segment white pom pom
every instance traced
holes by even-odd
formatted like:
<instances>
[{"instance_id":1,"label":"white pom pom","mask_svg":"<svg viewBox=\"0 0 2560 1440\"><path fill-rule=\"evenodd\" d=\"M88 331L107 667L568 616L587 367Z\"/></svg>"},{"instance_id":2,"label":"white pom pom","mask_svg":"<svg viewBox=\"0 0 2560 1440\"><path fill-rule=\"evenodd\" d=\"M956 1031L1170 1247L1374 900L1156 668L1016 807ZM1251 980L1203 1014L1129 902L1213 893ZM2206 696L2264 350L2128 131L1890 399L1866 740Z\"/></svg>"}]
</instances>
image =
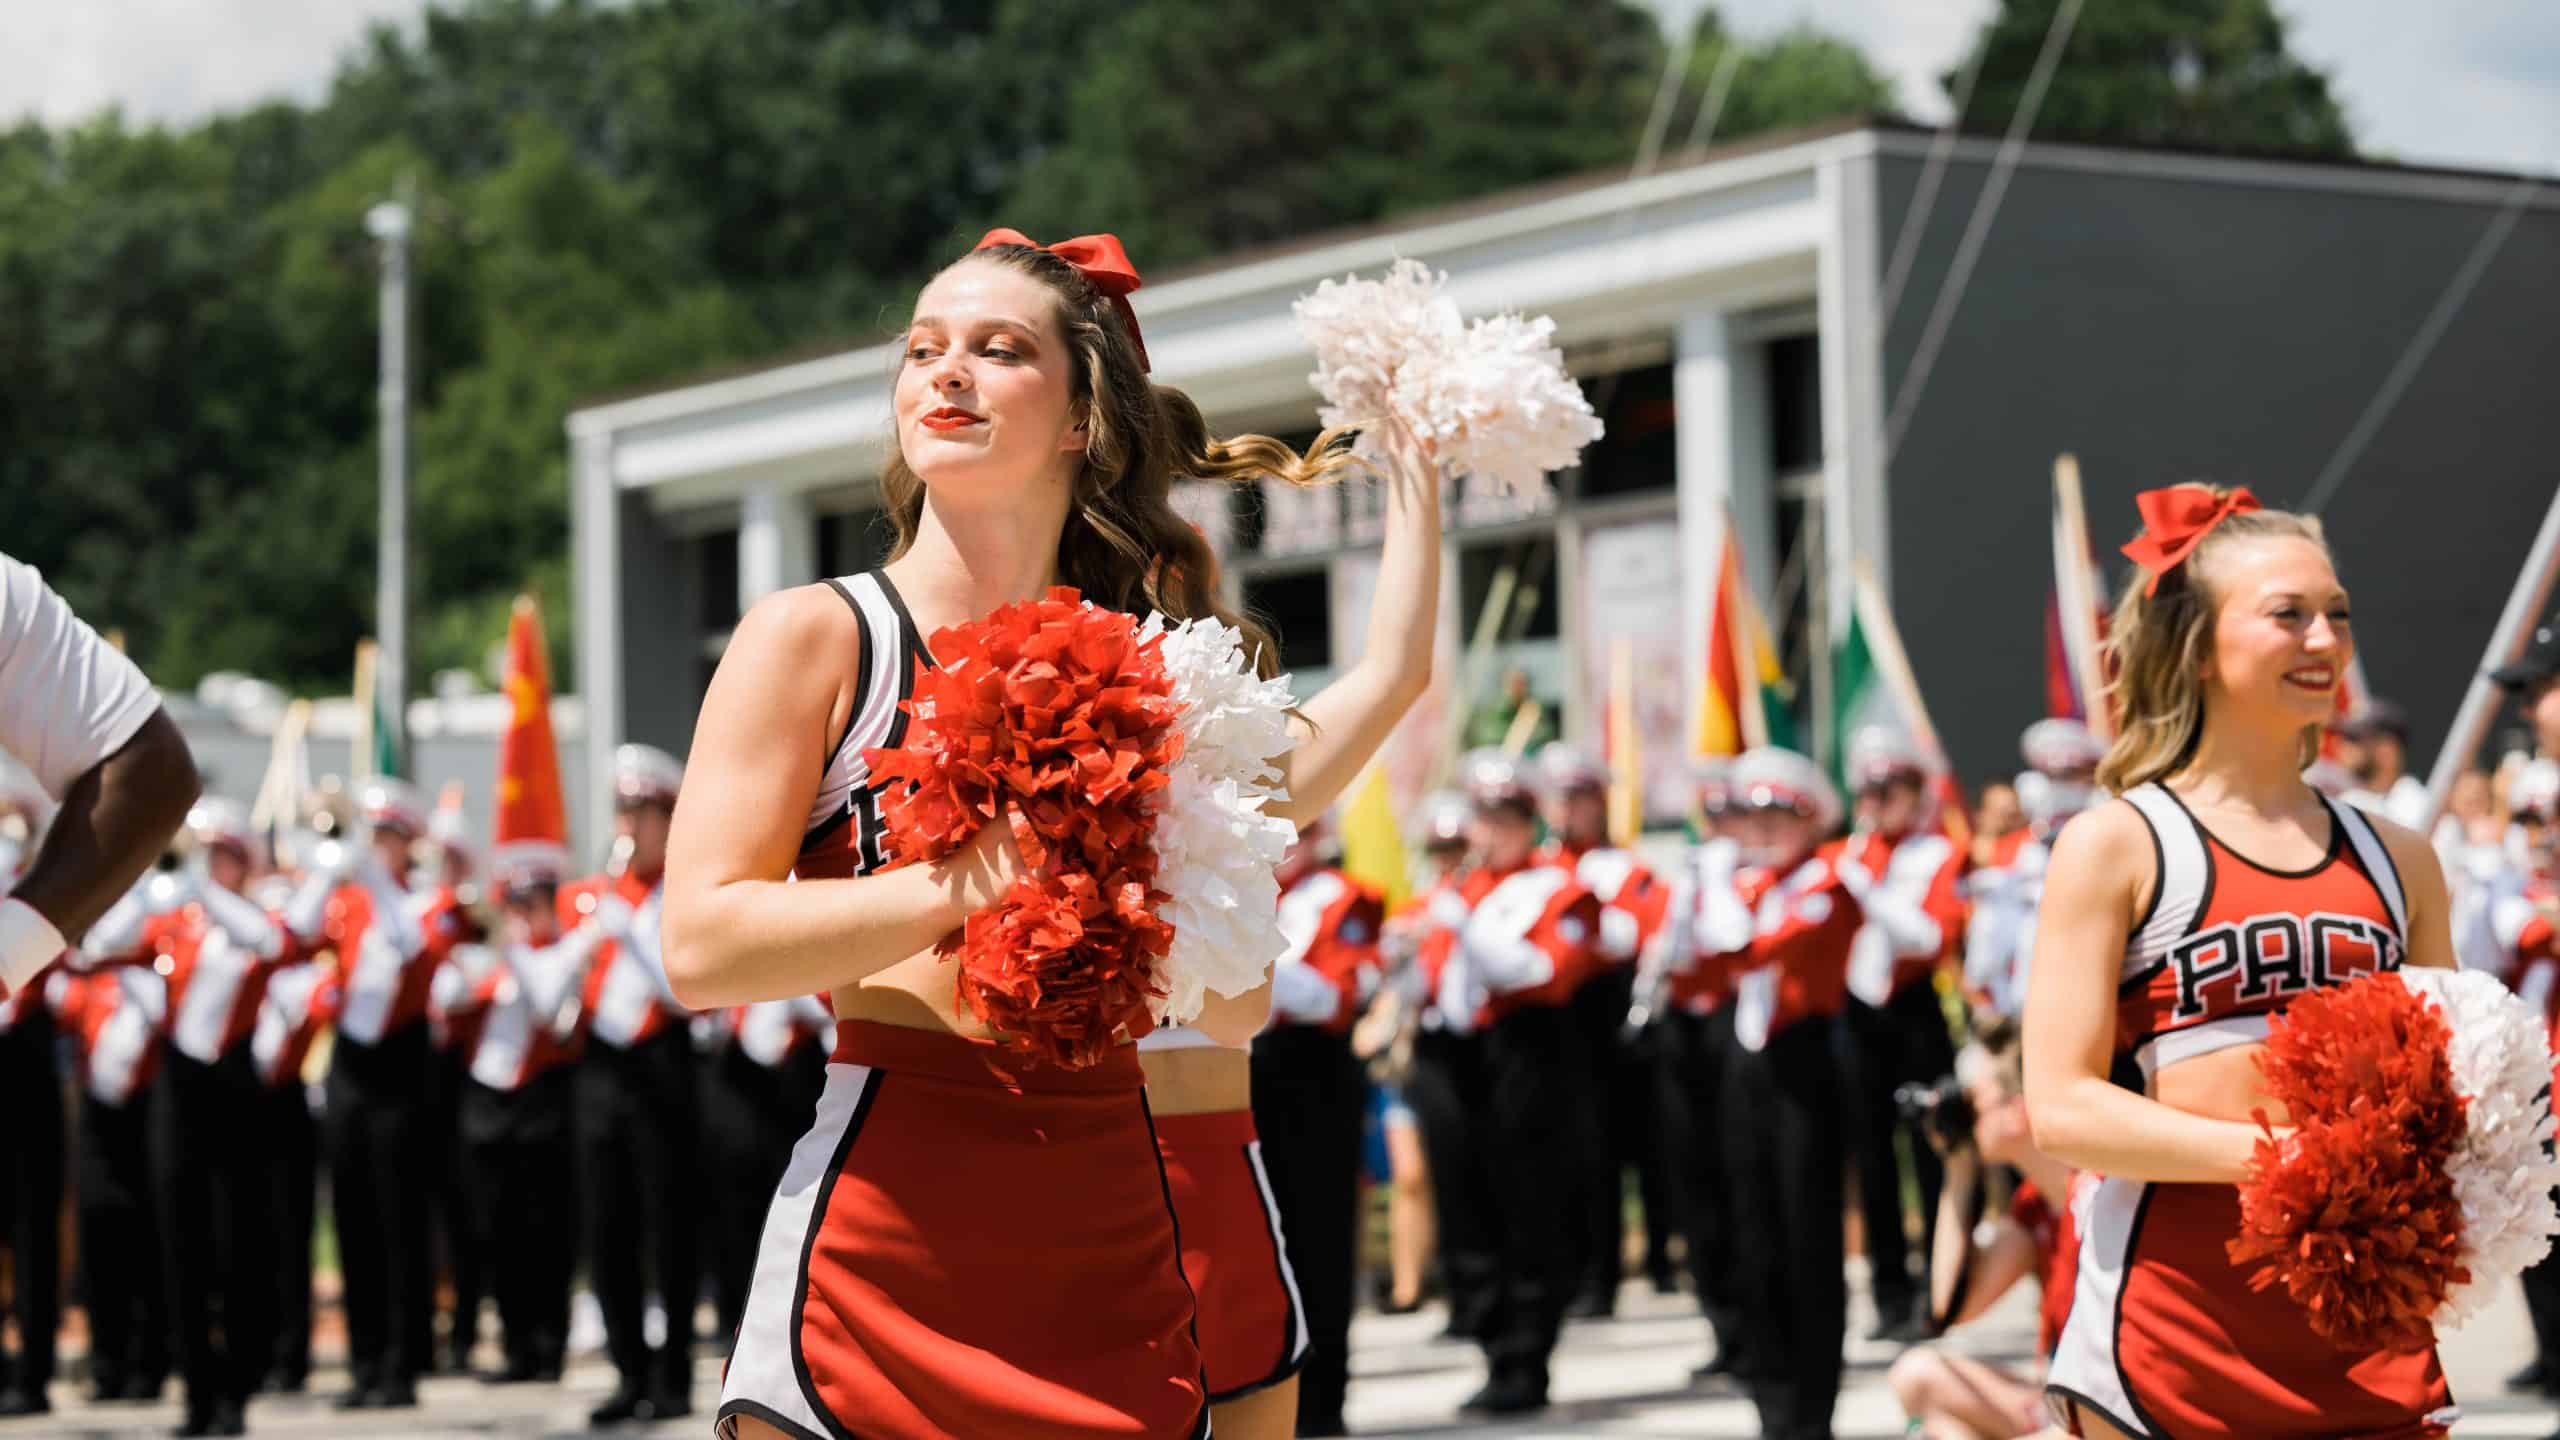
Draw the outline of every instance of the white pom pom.
<instances>
[{"instance_id":1,"label":"white pom pom","mask_svg":"<svg viewBox=\"0 0 2560 1440\"><path fill-rule=\"evenodd\" d=\"M2462 1261L2473 1278L2452 1288L2434 1320L2440 1331L2458 1328L2489 1305L2501 1285L2544 1257L2560 1230L2560 1211L2551 1198L2560 1170L2548 1151L2556 1129L2549 1099L2553 1063L2543 1017L2487 973L2420 968L2399 971L2404 984L2435 1002L2451 1030L2448 1058L2455 1087L2465 1098L2465 1134L2447 1165L2463 1219Z\"/></svg>"},{"instance_id":2,"label":"white pom pom","mask_svg":"<svg viewBox=\"0 0 2560 1440\"><path fill-rule=\"evenodd\" d=\"M1158 856L1159 915L1173 927L1172 943L1158 973L1167 994L1153 1007L1159 1023L1185 1024L1197 1016L1209 992L1234 997L1260 985L1287 946L1278 929L1276 867L1297 835L1293 823L1263 812L1278 795L1276 761L1290 746L1286 711L1292 700L1285 677L1265 681L1256 675L1239 631L1210 617L1170 624L1160 615L1148 617L1141 638L1159 638L1161 658L1173 683L1185 745L1157 799L1151 838Z\"/></svg>"},{"instance_id":3,"label":"white pom pom","mask_svg":"<svg viewBox=\"0 0 2560 1440\"><path fill-rule=\"evenodd\" d=\"M1357 449L1374 461L1384 456L1380 421L1394 419L1436 443L1438 459L1448 473L1486 477L1519 492L1534 489L1544 473L1574 465L1582 449L1602 435L1603 426L1565 368L1551 319L1500 315L1465 325L1441 288L1446 278L1409 259L1398 261L1381 280L1325 281L1295 305L1298 322L1318 361L1310 380L1326 403L1318 412L1321 424L1365 426Z\"/></svg>"}]
</instances>

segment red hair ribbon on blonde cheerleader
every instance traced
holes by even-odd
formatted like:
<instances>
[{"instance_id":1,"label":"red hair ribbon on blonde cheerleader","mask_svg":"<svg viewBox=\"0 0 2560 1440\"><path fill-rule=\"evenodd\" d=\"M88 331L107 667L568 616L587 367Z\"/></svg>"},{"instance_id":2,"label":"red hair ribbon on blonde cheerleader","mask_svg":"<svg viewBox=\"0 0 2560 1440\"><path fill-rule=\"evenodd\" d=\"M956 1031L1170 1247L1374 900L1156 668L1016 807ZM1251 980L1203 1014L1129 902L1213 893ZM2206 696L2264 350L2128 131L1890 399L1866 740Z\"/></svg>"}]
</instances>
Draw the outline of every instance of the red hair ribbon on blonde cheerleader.
<instances>
[{"instance_id":1,"label":"red hair ribbon on blonde cheerleader","mask_svg":"<svg viewBox=\"0 0 2560 1440\"><path fill-rule=\"evenodd\" d=\"M2286 1105L2299 1131L2261 1141L2240 1195L2241 1231L2227 1246L2235 1265L2256 1265L2252 1287L2282 1286L2305 1309L2312 1330L2347 1351L2420 1349L2484 1308L2500 1284L2545 1255L2560 1224L2550 1193L2560 1174L2547 1149L2555 1127L2547 1096L2553 1062L2539 1015L2487 974L2414 968L2373 975L2301 997L2273 1021L2259 1061L2269 1097Z\"/></svg>"},{"instance_id":2,"label":"red hair ribbon on blonde cheerleader","mask_svg":"<svg viewBox=\"0 0 2560 1440\"><path fill-rule=\"evenodd\" d=\"M2251 490L2241 486L2218 498L2205 486L2187 484L2140 492L2135 501L2144 521L2143 531L2119 550L2149 575L2144 594L2155 597L2161 578L2182 564L2210 531L2234 514L2262 509Z\"/></svg>"},{"instance_id":3,"label":"red hair ribbon on blonde cheerleader","mask_svg":"<svg viewBox=\"0 0 2560 1440\"><path fill-rule=\"evenodd\" d=\"M1286 681L1258 679L1239 632L1211 618L1174 624L1096 607L1063 586L932 637L941 668L919 668L903 746L866 752L874 776L883 781L888 848L895 864L935 861L964 846L981 826L1009 813L1032 872L938 947L961 964L957 999L1012 1050L1055 1066L1089 1066L1127 1038L1196 1017L1209 991L1233 997L1257 986L1285 946L1278 935L1275 869L1296 831L1264 808L1276 796L1277 758L1288 748Z\"/></svg>"}]
</instances>

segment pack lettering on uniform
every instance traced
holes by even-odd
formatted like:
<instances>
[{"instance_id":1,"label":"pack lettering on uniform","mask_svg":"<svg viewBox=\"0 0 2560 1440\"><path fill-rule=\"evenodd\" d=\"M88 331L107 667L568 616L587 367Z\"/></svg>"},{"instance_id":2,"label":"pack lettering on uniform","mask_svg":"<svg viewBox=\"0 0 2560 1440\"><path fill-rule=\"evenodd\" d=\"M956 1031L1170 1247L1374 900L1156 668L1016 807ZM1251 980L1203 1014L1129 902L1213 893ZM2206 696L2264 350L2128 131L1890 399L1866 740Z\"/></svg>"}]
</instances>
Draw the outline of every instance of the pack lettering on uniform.
<instances>
[{"instance_id":1,"label":"pack lettering on uniform","mask_svg":"<svg viewBox=\"0 0 2560 1440\"><path fill-rule=\"evenodd\" d=\"M2179 943L2168 955L2178 989L2172 1022L2192 1021L2209 1014L2219 991L2229 990L2226 1000L2243 1003L2288 997L2366 973L2400 969L2402 948L2387 930L2364 918L2326 913L2305 916L2277 913L2213 926Z\"/></svg>"}]
</instances>

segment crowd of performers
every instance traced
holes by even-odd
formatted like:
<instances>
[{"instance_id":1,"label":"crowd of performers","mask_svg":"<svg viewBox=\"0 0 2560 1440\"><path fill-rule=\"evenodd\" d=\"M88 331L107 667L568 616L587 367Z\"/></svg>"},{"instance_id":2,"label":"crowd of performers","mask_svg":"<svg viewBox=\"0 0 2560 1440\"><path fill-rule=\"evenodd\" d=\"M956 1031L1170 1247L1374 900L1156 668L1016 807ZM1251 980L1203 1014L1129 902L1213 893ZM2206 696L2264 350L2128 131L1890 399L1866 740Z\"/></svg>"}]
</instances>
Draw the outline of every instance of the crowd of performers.
<instances>
[{"instance_id":1,"label":"crowd of performers","mask_svg":"<svg viewBox=\"0 0 2560 1440\"><path fill-rule=\"evenodd\" d=\"M579 879L561 846L521 841L485 854L405 781L373 779L285 847L300 863L278 869L238 803L209 796L190 811L175 850L42 977L0 1004L0 1066L13 1101L1 1137L16 1331L0 1413L41 1412L55 1371L57 1223L66 1185L77 1207L77 1294L88 1315L90 1394L99 1401L157 1400L173 1373L184 1381L188 1433L238 1433L252 1395L304 1389L312 1367L314 1212L324 1187L337 1256L351 1386L336 1402L358 1410L415 1406L422 1376L467 1371L491 1301L502 1360L484 1376L499 1383L558 1379L568 1356L572 1286L582 1258L620 1384L594 1414L598 1423L686 1414L694 1376L696 1298L709 1300L733 1334L766 1198L816 1098L832 1019L819 998L696 1014L674 1003L654 947L666 830L682 771L664 752L632 745L617 753L617 838L605 870Z\"/></svg>"},{"instance_id":2,"label":"crowd of performers","mask_svg":"<svg viewBox=\"0 0 2560 1440\"><path fill-rule=\"evenodd\" d=\"M1916 1342L1972 1317L2021 1278L2046 1283L2049 1350L2070 1288L2072 1173L2028 1141L2015 1033L2050 842L2096 800L2101 744L2079 721L2042 720L2021 737L2026 770L1984 800L1969 850L1948 838L1920 752L1882 730L1853 737L1846 804L1821 766L1777 748L1699 766L1697 841L1640 855L1607 840L1607 771L1563 744L1526 759L1479 751L1419 815L1420 893L1394 913L1344 870L1329 826L1308 824L1279 872L1286 956L1274 971L1272 1018L1250 1046L1251 1110L1156 1119L1176 1213L1236 1214L1210 1192L1241 1185L1266 1234L1196 1241L1195 1267L1259 1248L1269 1280L1200 1331L1211 1397L1227 1401L1295 1376L1299 1434L1341 1434L1365 1185L1388 1186L1388 1259L1373 1288L1391 1313L1445 1292L1449 1334L1481 1344L1490 1376L1465 1409L1494 1415L1541 1408L1562 1324L1615 1309L1631 1185L1645 1226L1635 1262L1659 1291L1692 1288L1714 1338L1695 1375L1746 1387L1772 1436L1828 1433L1847 1316L1841 1196L1853 1193L1880 1339ZM715 1306L722 1340L742 1324L766 1204L823 1086L833 1018L821 997L696 1014L677 1003L657 954L657 887L680 766L637 745L617 756L618 834L605 872L574 880L565 850L526 842L483 855L403 781L372 780L280 870L236 803L200 801L168 866L146 876L45 979L0 1007L0 1065L13 1095L77 1085L76 1116L27 1105L6 1129L17 1349L0 1409L36 1410L54 1373L56 1205L72 1192L96 1400L150 1400L181 1375L192 1427L225 1434L258 1390L300 1390L310 1372L314 1201L325 1176L342 1271L353 1408L414 1405L421 1376L465 1370L490 1300L503 1382L558 1379L581 1255L620 1383L597 1422L687 1414L694 1357L694 1298ZM2507 765L2495 808L2439 827L2461 957L2560 1013L2560 753ZM2033 1382L1931 1350L1912 1350L1891 1377L1914 1414L1992 1415L2029 1434L2045 1423ZM2378 813L2408 802L2397 715L2382 705L2345 726L2347 762L2317 774ZM2545 646L2507 677L2560 740L2560 646ZM2544 1355L2560 1334L2560 1268L2546 1263L2525 1281ZM2011 1179L1997 1227L1975 1228L1988 1171ZM1142 1042L1143 1061L1208 1042L1176 1029ZM2518 1387L2554 1389L2560 1370L2537 1358Z\"/></svg>"},{"instance_id":3,"label":"crowd of performers","mask_svg":"<svg viewBox=\"0 0 2560 1440\"><path fill-rule=\"evenodd\" d=\"M882 483L899 544L883 569L767 596L738 625L707 694L687 763L634 746L616 754L617 839L603 872L578 881L554 844L471 853L398 781L367 782L345 822L276 871L237 809L208 801L189 817L185 860L148 874L111 911L0 898L0 1097L17 1348L0 1412L39 1410L55 1365L54 1218L74 1151L94 1385L102 1399L149 1398L182 1372L189 1434L241 1433L249 1397L308 1377L314 1201L324 1174L342 1279L353 1409L413 1406L420 1376L461 1363L494 1298L507 1381L557 1377L581 1255L619 1382L597 1424L688 1412L701 1296L732 1347L716 1423L724 1438L1342 1434L1364 1168L1390 1188L1389 1307L1419 1303L1433 1250L1453 1332L1485 1352L1471 1414L1542 1409L1562 1325L1616 1303L1631 1176L1647 1228L1641 1268L1666 1289L1683 1261L1712 1336L1700 1379L1741 1385L1779 1440L1828 1436L1842 1372L1853 1214L1882 1336L1917 1341L2042 1276L2049 1364L2031 1377L1914 1349L1892 1379L1925 1434L2441 1435L2456 1415L2433 1347L2341 1352L2283 1288L2257 1286L2225 1255L2264 1135L2256 1057L2289 999L2382 971L2470 962L2554 1003L2560 647L2547 632L2501 679L2524 698L2544 753L2461 795L2432 837L2382 817L2416 813L2387 711L2350 726L2342 765L2305 776L2354 654L2347 603L2316 521L2203 485L2144 493L2134 580L2112 621L2117 739L2056 719L2026 731L2023 772L1959 846L1920 750L1883 730L1846 737L1846 791L1805 754L1758 747L1698 773L1695 836L1639 854L1608 843L1606 774L1574 750L1474 753L1421 817L1426 883L1396 914L1336 866L1322 819L1422 690L1435 646L1440 476L1429 425L1380 424L1385 530L1366 646L1267 749L1279 926L1270 980L1081 1036L1075 999L1170 953L1149 887L1054 867L1058 814L960 807L952 776L997 774L1043 806L1129 780L1128 734L1088 725L1074 754L939 753L914 788L883 795L940 638L1065 583L1102 612L1222 621L1207 541L1169 506L1174 475L1341 480L1347 453L1209 436L1190 400L1148 379L1127 256L1109 235L1045 246L996 230L920 295L894 394L900 448ZM1070 671L1143 652L1104 637L1091 656L1040 650L1031 708L1099 714ZM2549 1264L2526 1277L2545 1357L2519 1383L2552 1386L2560 1287ZM931 677L959 708L1012 705L973 662ZM0 688L0 720L63 709L58 684ZM1124 834L1073 836L1088 852L1156 845L1164 809ZM963 836L936 857L907 856L900 824ZM135 732L126 725L53 770L61 783ZM1400 365L1459 342L1391 332ZM77 1147L54 1121L75 1058ZM1040 1035L997 1031L996 1013L1042 1016Z\"/></svg>"}]
</instances>

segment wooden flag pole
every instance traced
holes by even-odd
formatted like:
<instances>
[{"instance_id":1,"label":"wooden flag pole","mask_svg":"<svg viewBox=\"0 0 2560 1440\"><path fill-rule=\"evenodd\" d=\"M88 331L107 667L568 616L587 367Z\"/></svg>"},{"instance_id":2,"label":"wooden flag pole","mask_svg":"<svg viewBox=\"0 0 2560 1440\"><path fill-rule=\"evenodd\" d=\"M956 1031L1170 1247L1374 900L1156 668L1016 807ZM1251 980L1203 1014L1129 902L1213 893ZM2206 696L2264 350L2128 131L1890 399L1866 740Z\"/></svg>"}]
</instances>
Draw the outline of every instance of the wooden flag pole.
<instances>
[{"instance_id":1,"label":"wooden flag pole","mask_svg":"<svg viewBox=\"0 0 2560 1440\"><path fill-rule=\"evenodd\" d=\"M2428 781L2428 808L2422 832L2430 830L2445 808L2454 781L2471 760L2494 721L2503 699L2500 687L2488 677L2490 672L2519 658L2560 577L2560 488L2556 488L2524 565L2433 766Z\"/></svg>"}]
</instances>

